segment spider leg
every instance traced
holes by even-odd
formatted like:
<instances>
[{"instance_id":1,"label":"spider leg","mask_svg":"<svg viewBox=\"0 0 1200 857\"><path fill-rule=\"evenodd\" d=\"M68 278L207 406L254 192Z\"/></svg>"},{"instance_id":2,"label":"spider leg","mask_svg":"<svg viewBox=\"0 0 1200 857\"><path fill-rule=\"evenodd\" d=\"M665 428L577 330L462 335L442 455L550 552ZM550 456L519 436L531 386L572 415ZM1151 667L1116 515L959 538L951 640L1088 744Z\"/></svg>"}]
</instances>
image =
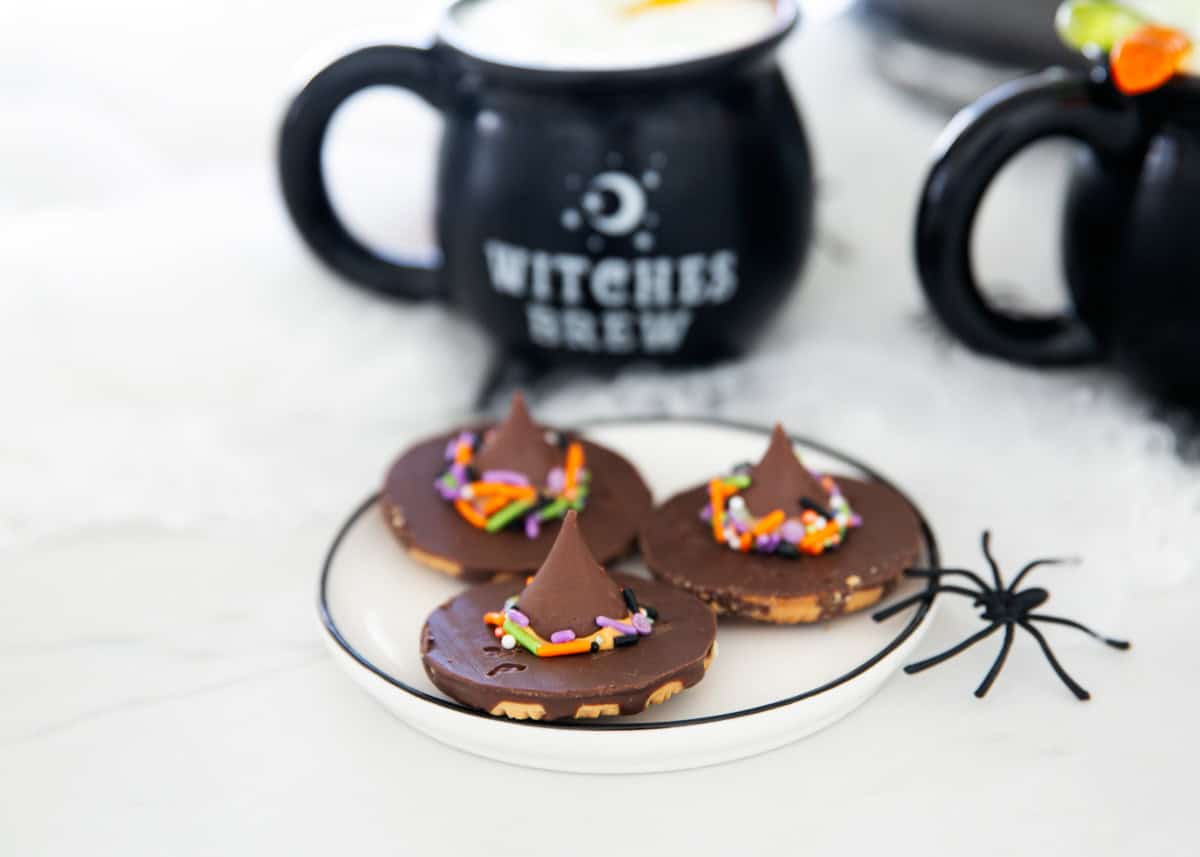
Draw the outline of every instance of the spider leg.
<instances>
[{"instance_id":1,"label":"spider leg","mask_svg":"<svg viewBox=\"0 0 1200 857\"><path fill-rule=\"evenodd\" d=\"M1031 571L1038 567L1046 565L1076 564L1080 561L1076 558L1044 558L1031 561L1020 570L1008 588L1009 593L1015 592L1022 579Z\"/></svg>"},{"instance_id":2,"label":"spider leg","mask_svg":"<svg viewBox=\"0 0 1200 857\"><path fill-rule=\"evenodd\" d=\"M1105 637L1084 625L1078 622L1064 618L1042 614L1030 613L1025 618L1031 621L1040 621L1067 626L1082 631L1112 647L1122 650L1129 650L1131 646L1130 642Z\"/></svg>"},{"instance_id":3,"label":"spider leg","mask_svg":"<svg viewBox=\"0 0 1200 857\"><path fill-rule=\"evenodd\" d=\"M961 587L951 586L936 586L908 597L873 614L873 619L878 622L882 622L918 602L931 600L934 595L946 592L965 595L977 601L981 595Z\"/></svg>"},{"instance_id":4,"label":"spider leg","mask_svg":"<svg viewBox=\"0 0 1200 857\"><path fill-rule=\"evenodd\" d=\"M1090 700L1090 694L1069 675L1059 663L1053 654L1044 636L1027 620L1023 619L1018 622L1023 628L1033 635L1039 644L1053 669L1063 682L1080 701Z\"/></svg>"},{"instance_id":5,"label":"spider leg","mask_svg":"<svg viewBox=\"0 0 1200 857\"><path fill-rule=\"evenodd\" d=\"M983 531L981 539L982 551L991 569L997 590L1003 590L1004 586L1000 572L996 561L990 551L990 531Z\"/></svg>"},{"instance_id":6,"label":"spider leg","mask_svg":"<svg viewBox=\"0 0 1200 857\"><path fill-rule=\"evenodd\" d=\"M995 632L1004 623L994 623L978 632L953 647L939 654L921 661L905 666L904 671L909 674L914 674L936 665L956 655Z\"/></svg>"},{"instance_id":7,"label":"spider leg","mask_svg":"<svg viewBox=\"0 0 1200 857\"><path fill-rule=\"evenodd\" d=\"M975 690L974 695L981 700L988 692L1005 663L1013 642L1014 632L1011 623L1006 623L1003 642L997 657L979 687Z\"/></svg>"},{"instance_id":8,"label":"spider leg","mask_svg":"<svg viewBox=\"0 0 1200 857\"><path fill-rule=\"evenodd\" d=\"M972 571L966 569L950 568L944 568L942 569L907 569L904 574L911 577L928 578L936 578L940 576L956 576L967 577L976 583L982 591L987 591L989 588L985 581Z\"/></svg>"}]
</instances>

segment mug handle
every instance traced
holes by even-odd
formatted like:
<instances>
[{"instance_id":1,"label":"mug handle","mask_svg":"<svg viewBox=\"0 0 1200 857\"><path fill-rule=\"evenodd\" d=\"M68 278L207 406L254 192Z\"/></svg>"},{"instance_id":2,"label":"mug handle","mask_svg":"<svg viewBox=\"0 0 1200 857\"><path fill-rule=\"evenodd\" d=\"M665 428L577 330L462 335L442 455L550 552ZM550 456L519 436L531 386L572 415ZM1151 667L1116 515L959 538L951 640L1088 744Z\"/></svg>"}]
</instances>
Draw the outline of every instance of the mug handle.
<instances>
[{"instance_id":1,"label":"mug handle","mask_svg":"<svg viewBox=\"0 0 1200 857\"><path fill-rule=\"evenodd\" d=\"M1095 361L1103 355L1099 340L1075 314L1022 318L998 312L986 303L975 280L970 257L970 240L978 207L988 187L1005 163L1026 145L1043 138L1061 136L1083 141L1103 160L1131 152L1142 140L1137 114L1102 77L1094 79L1060 69L1050 69L1000 87L960 113L947 128L937 146L937 156L922 193L916 227L917 265L923 289L940 319L971 348L1014 361L1036 365L1066 365Z\"/></svg>"},{"instance_id":2,"label":"mug handle","mask_svg":"<svg viewBox=\"0 0 1200 857\"><path fill-rule=\"evenodd\" d=\"M278 144L279 173L284 199L292 220L311 249L329 267L360 284L406 299L425 299L438 295L442 253L434 250L426 259L384 259L351 235L332 206L322 171L322 150L329 123L338 107L354 93L375 85L389 85L409 90L436 108L440 108L437 59L430 50L415 47L381 45L364 48L340 58L313 77L292 102L283 121Z\"/></svg>"}]
</instances>

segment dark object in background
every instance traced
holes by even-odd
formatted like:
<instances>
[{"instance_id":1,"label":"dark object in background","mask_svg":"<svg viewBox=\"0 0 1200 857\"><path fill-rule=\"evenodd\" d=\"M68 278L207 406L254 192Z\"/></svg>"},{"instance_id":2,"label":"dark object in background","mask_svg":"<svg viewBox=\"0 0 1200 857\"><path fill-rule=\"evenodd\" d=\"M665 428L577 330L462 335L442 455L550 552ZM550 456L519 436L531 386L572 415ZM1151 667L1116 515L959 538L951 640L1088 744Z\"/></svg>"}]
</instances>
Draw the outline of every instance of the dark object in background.
<instances>
[{"instance_id":1,"label":"dark object in background","mask_svg":"<svg viewBox=\"0 0 1200 857\"><path fill-rule=\"evenodd\" d=\"M963 341L979 351L1038 366L1092 362L1111 355L1153 390L1190 403L1200 403L1200 221L1200 80L1179 76L1159 90L1132 98L1118 93L1099 66L1090 76L1054 69L1003 86L964 111L953 123L954 135L938 153L923 192L916 230L916 248L921 282L937 314ZM1079 315L1024 319L1000 313L986 304L974 279L968 248L977 207L994 176L1012 156L1033 141L1050 136L1074 137L1088 146L1075 167L1064 212L1064 254L1066 275Z\"/></svg>"},{"instance_id":2,"label":"dark object in background","mask_svg":"<svg viewBox=\"0 0 1200 857\"><path fill-rule=\"evenodd\" d=\"M775 29L746 47L677 64L610 71L540 69L487 61L454 44L452 8L432 48L374 46L346 56L319 73L294 100L283 125L279 151L281 180L288 209L306 241L323 261L355 282L404 298L444 298L480 323L508 354L534 362L616 363L647 358L670 363L701 363L740 354L765 327L800 273L810 238L813 194L810 156L798 114L772 53L797 22L793 1L779 0ZM441 262L400 264L382 259L350 236L333 209L321 175L321 149L328 122L338 106L355 92L379 83L408 88L440 110L445 120L437 192L437 221Z\"/></svg>"},{"instance_id":3,"label":"dark object in background","mask_svg":"<svg viewBox=\"0 0 1200 857\"><path fill-rule=\"evenodd\" d=\"M907 37L932 46L992 62L1027 68L1036 68L1050 64L1078 64L1079 56L1065 49L1047 22L1052 20L1060 0L924 0L862 0L862 9Z\"/></svg>"}]
</instances>

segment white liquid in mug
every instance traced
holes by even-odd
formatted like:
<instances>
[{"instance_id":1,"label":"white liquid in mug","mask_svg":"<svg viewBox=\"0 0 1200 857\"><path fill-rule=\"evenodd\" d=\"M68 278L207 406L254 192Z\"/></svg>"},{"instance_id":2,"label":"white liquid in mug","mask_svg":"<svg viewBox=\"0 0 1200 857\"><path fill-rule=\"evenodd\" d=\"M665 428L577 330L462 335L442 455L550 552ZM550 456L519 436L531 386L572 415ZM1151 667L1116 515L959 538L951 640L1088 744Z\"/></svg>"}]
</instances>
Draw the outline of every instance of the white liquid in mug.
<instances>
[{"instance_id":1,"label":"white liquid in mug","mask_svg":"<svg viewBox=\"0 0 1200 857\"><path fill-rule=\"evenodd\" d=\"M453 14L458 33L455 41L468 52L509 64L572 69L612 69L676 63L740 47L766 36L776 24L776 9L772 0L684 0L635 10L640 0L482 0L464 5Z\"/></svg>"}]
</instances>

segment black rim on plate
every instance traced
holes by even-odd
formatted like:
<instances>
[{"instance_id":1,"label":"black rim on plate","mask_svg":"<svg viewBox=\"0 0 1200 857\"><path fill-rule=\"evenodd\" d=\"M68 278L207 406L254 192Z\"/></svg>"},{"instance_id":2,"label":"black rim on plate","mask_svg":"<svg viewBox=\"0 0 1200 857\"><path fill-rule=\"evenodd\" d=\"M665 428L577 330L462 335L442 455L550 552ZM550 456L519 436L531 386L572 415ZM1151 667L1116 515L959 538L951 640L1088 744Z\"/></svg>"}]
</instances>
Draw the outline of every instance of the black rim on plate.
<instances>
[{"instance_id":1,"label":"black rim on plate","mask_svg":"<svg viewBox=\"0 0 1200 857\"><path fill-rule=\"evenodd\" d=\"M825 693L856 678L871 669L905 642L925 620L933 601L936 578L929 578L926 587L927 598L919 602L910 620L882 649L848 672L817 687L786 698L735 711L699 717L642 723L515 720L496 716L432 694L401 681L375 665L344 638L332 617L327 596L328 581L340 546L356 524L378 501L380 493L376 491L364 500L341 526L327 552L323 563L318 590L318 609L323 626L340 648L360 665L382 680L418 699L458 713L520 728L550 728L595 731L647 730L691 726L750 716L790 705ZM926 547L930 568L941 568L938 548L932 529L918 506L892 482L864 463L827 445L792 433L791 440L858 470L866 477L890 487L906 499L917 513ZM670 422L709 425L768 435L771 429L749 423L719 418L643 417L639 418L610 418L590 421L588 425L596 427Z\"/></svg>"}]
</instances>

